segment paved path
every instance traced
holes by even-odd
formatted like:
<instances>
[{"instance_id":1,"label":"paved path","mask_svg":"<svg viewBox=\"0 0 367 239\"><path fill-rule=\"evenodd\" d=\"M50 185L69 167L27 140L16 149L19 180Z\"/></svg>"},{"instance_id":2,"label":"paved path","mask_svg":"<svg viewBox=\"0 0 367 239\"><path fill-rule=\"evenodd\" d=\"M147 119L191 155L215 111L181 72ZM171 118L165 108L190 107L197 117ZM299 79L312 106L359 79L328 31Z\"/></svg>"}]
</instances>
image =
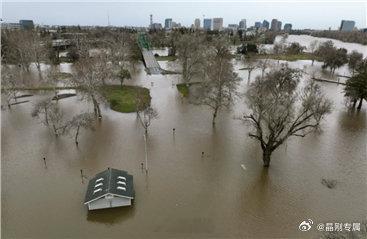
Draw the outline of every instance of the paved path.
<instances>
[{"instance_id":1,"label":"paved path","mask_svg":"<svg viewBox=\"0 0 367 239\"><path fill-rule=\"evenodd\" d=\"M155 58L152 52L153 51L148 50L143 48L142 50L142 54L145 62L146 67L150 74L161 74L161 68L159 64Z\"/></svg>"}]
</instances>

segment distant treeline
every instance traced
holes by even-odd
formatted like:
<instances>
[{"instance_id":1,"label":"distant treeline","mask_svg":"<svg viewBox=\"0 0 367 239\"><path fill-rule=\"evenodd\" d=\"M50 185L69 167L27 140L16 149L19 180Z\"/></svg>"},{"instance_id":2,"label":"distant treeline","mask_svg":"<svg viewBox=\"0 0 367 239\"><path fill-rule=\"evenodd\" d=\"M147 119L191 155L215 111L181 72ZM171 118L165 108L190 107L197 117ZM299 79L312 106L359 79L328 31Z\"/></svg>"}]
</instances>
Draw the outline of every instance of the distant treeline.
<instances>
[{"instance_id":1,"label":"distant treeline","mask_svg":"<svg viewBox=\"0 0 367 239\"><path fill-rule=\"evenodd\" d=\"M316 37L321 37L334 39L339 40L344 42L357 43L365 45L367 45L367 34L366 32L356 31L348 32L334 31L326 30L322 31L304 30L292 30L290 34L297 35L310 35Z\"/></svg>"},{"instance_id":2,"label":"distant treeline","mask_svg":"<svg viewBox=\"0 0 367 239\"><path fill-rule=\"evenodd\" d=\"M314 31L316 32L312 32L311 35L317 37L323 37L330 38L343 41L344 42L358 43L360 44L367 45L367 33L359 31L346 32L336 31Z\"/></svg>"}]
</instances>

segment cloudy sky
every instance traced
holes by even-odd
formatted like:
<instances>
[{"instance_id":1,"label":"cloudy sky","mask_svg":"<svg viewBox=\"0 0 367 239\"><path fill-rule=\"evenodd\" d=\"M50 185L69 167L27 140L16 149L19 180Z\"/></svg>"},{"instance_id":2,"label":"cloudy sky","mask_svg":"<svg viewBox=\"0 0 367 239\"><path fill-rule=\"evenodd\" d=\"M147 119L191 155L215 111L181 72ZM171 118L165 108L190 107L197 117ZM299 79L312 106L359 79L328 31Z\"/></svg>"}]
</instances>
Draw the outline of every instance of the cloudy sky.
<instances>
[{"instance_id":1,"label":"cloudy sky","mask_svg":"<svg viewBox=\"0 0 367 239\"><path fill-rule=\"evenodd\" d=\"M113 1L106 2L81 0L74 2L69 0L60 2L50 0L46 1L25 1L21 2L6 0L2 4L2 19L6 22L16 22L22 19L31 19L37 24L62 25L107 25L109 15L110 24L117 26L149 26L149 14L153 14L154 21L163 23L165 18L170 18L187 26L191 25L195 18L201 18L223 17L225 27L229 24L236 23L245 18L250 26L256 21L269 20L276 18L284 23L292 23L294 29L312 28L319 29L338 28L342 19L355 20L358 28L366 27L367 3L362 1L347 2L332 0L317 1L313 0L283 1L249 1L241 0L224 2L219 0L205 1L182 0L174 2L170 1L147 1L139 0L134 2L124 1Z\"/></svg>"}]
</instances>

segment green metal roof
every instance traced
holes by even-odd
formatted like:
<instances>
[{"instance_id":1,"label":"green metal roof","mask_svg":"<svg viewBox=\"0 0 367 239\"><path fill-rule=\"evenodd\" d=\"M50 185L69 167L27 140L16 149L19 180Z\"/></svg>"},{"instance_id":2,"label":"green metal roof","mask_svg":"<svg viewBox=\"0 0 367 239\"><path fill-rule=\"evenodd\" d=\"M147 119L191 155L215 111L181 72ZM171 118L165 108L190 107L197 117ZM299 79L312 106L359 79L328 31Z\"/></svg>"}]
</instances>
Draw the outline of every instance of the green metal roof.
<instances>
[{"instance_id":1,"label":"green metal roof","mask_svg":"<svg viewBox=\"0 0 367 239\"><path fill-rule=\"evenodd\" d=\"M133 180L133 176L127 173L126 171L109 168L108 169L98 174L93 178L89 181L84 203L87 203L91 201L95 200L104 196L107 194L111 194L116 195L121 197L134 198Z\"/></svg>"}]
</instances>

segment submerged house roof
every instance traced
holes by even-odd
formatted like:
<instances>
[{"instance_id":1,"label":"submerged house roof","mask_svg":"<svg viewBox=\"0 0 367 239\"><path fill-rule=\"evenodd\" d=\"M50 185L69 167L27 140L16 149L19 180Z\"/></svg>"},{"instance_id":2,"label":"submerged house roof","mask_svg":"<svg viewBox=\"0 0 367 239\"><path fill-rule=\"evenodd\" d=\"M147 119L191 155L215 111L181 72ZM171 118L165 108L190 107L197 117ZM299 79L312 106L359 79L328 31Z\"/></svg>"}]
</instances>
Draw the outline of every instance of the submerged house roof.
<instances>
[{"instance_id":1,"label":"submerged house roof","mask_svg":"<svg viewBox=\"0 0 367 239\"><path fill-rule=\"evenodd\" d=\"M86 204L110 194L115 196L133 199L134 195L133 182L133 176L127 173L126 171L109 168L101 173L96 174L96 176L89 181L87 192L85 198L84 204Z\"/></svg>"}]
</instances>

